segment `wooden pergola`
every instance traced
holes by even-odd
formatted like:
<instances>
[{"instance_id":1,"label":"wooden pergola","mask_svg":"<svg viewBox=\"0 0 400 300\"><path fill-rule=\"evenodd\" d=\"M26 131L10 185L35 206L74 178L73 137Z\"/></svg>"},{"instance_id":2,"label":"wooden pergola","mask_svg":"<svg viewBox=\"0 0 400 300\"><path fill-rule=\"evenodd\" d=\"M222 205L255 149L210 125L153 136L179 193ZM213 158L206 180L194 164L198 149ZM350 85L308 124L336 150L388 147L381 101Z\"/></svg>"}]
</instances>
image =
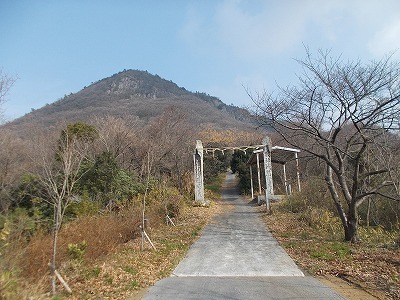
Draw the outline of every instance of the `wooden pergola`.
<instances>
[{"instance_id":1,"label":"wooden pergola","mask_svg":"<svg viewBox=\"0 0 400 300\"><path fill-rule=\"evenodd\" d=\"M300 151L299 149L277 146L272 146L271 149L270 159L272 163L276 163L282 165L283 169L283 173L285 190L286 195L291 194L291 187L287 179L286 168L286 164L291 161L295 161L296 165L296 169L297 185L299 191L301 191L300 174L299 169L298 154ZM251 194L254 199L254 188L253 171L253 167L256 166L257 170L258 194L258 202L260 203L262 192L261 165L263 165L265 171L265 165L264 156L265 147L260 149L254 150L248 162L250 170L251 182ZM269 197L270 199L276 196L274 192L273 184L273 180L266 181L266 186L268 183L272 186L264 188L268 188L270 190ZM270 174L264 173L268 176L272 176L272 167Z\"/></svg>"},{"instance_id":2,"label":"wooden pergola","mask_svg":"<svg viewBox=\"0 0 400 300\"><path fill-rule=\"evenodd\" d=\"M286 194L290 193L290 189L287 183L286 172L286 163L294 159L296 163L298 186L299 190L301 190L298 160L298 154L301 150L277 146L272 146L271 141L269 137L265 137L262 145L258 145L238 147L208 148L203 148L202 142L199 140L196 141L196 147L194 155L194 175L195 197L195 202L205 206L206 203L204 197L203 161L203 151L215 153L215 151L238 150L245 151L250 149L254 149L252 155L248 162L250 166L252 199L254 195L252 172L252 166L256 165L257 167L259 193L258 194L259 204L260 202L262 193L261 172L260 164L263 164L265 182L264 187L265 201L267 210L270 210L270 200L275 196L274 194L272 174L272 162L283 165L285 188Z\"/></svg>"}]
</instances>

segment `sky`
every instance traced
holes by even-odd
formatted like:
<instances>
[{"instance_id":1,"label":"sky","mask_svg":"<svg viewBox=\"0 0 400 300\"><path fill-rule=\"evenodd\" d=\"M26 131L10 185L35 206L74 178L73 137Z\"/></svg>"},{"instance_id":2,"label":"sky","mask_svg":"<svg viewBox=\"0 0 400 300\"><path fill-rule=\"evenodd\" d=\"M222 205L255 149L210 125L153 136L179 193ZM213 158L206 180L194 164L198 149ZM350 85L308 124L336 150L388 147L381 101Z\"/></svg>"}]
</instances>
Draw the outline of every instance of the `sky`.
<instances>
[{"instance_id":1,"label":"sky","mask_svg":"<svg viewBox=\"0 0 400 300\"><path fill-rule=\"evenodd\" d=\"M393 58L400 61L400 1L396 0L179 0L46 0L0 0L0 68L2 72L17 79L7 96L7 101L3 105L5 120L11 120L75 92L92 83L126 69L146 70L189 90L203 92L219 98L225 103L245 107L253 105L244 88L256 92L276 90L277 83L282 86L296 84L296 76L301 70L296 60L305 58L305 46L314 54L320 49L331 51L333 55L352 60L359 59L366 63L394 52Z\"/></svg>"}]
</instances>

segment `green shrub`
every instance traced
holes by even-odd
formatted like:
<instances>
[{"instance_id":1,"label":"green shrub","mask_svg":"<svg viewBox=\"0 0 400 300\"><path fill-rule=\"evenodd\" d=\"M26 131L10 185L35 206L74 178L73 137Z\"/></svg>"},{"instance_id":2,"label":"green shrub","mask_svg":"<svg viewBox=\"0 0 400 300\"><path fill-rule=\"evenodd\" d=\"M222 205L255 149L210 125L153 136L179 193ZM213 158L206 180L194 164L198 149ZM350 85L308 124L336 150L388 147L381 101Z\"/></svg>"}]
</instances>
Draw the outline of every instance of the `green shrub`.
<instances>
[{"instance_id":1,"label":"green shrub","mask_svg":"<svg viewBox=\"0 0 400 300\"><path fill-rule=\"evenodd\" d=\"M99 202L94 200L90 200L90 198L87 191L85 191L82 196L81 195L80 201L75 201L71 203L67 209L67 214L71 214L77 217L89 216L93 216L97 214L102 207L102 204Z\"/></svg>"},{"instance_id":2,"label":"green shrub","mask_svg":"<svg viewBox=\"0 0 400 300\"><path fill-rule=\"evenodd\" d=\"M155 205L159 206L159 211L161 216L169 215L171 218L179 216L180 211L185 203L184 198L177 188L173 187L160 186L154 188L150 191L148 195L148 199L147 203L150 205Z\"/></svg>"},{"instance_id":3,"label":"green shrub","mask_svg":"<svg viewBox=\"0 0 400 300\"><path fill-rule=\"evenodd\" d=\"M0 299L27 299L25 288L22 284L21 276L18 261L26 246L37 228L36 219L28 214L28 210L24 208L16 208L14 211L10 212L6 215L0 215Z\"/></svg>"},{"instance_id":4,"label":"green shrub","mask_svg":"<svg viewBox=\"0 0 400 300\"><path fill-rule=\"evenodd\" d=\"M308 207L305 211L299 214L299 219L307 224L308 226L322 229L326 227L326 224L328 224L332 222L332 221L336 221L332 212L322 209L310 207Z\"/></svg>"},{"instance_id":5,"label":"green shrub","mask_svg":"<svg viewBox=\"0 0 400 300\"><path fill-rule=\"evenodd\" d=\"M306 224L311 228L324 235L326 240L331 240L335 241L342 238L343 230L339 218L335 216L332 212L325 209L314 208L309 206L306 211L297 214L297 218L301 221Z\"/></svg>"},{"instance_id":6,"label":"green shrub","mask_svg":"<svg viewBox=\"0 0 400 300\"><path fill-rule=\"evenodd\" d=\"M68 244L68 253L71 258L78 261L82 261L87 247L87 243L85 240L78 244L76 244L72 243Z\"/></svg>"},{"instance_id":7,"label":"green shrub","mask_svg":"<svg viewBox=\"0 0 400 300\"><path fill-rule=\"evenodd\" d=\"M86 191L92 200L99 200L105 205L109 204L110 202L119 200L130 199L134 196L144 191L144 187L139 178L121 167L117 161L116 157L110 152L107 151L102 153L95 158L94 162L88 161L83 164L80 171L82 176L77 185L77 192L82 194Z\"/></svg>"},{"instance_id":8,"label":"green shrub","mask_svg":"<svg viewBox=\"0 0 400 300\"><path fill-rule=\"evenodd\" d=\"M33 234L36 228L36 222L35 217L30 216L26 208L17 208L6 215L0 215L0 248L2 243L23 242Z\"/></svg>"},{"instance_id":9,"label":"green shrub","mask_svg":"<svg viewBox=\"0 0 400 300\"><path fill-rule=\"evenodd\" d=\"M249 167L247 163L251 155L250 151L246 153L242 151L235 151L235 152L232 156L231 166L232 172L237 173L239 177L239 188L241 193L243 194L247 194L249 193L251 188L250 171Z\"/></svg>"},{"instance_id":10,"label":"green shrub","mask_svg":"<svg viewBox=\"0 0 400 300\"><path fill-rule=\"evenodd\" d=\"M223 154L223 153L219 151L215 151L214 155L208 154L209 155L204 155L204 161L203 165L204 169L204 180L206 184L212 183L219 175L220 173L225 172L229 166L231 155L231 154L227 152Z\"/></svg>"},{"instance_id":11,"label":"green shrub","mask_svg":"<svg viewBox=\"0 0 400 300\"><path fill-rule=\"evenodd\" d=\"M400 236L400 232L397 230L387 231L383 226L365 227L359 226L359 233L361 240L365 243L369 245L379 245L383 247L394 247L398 248L399 246L397 243L397 241Z\"/></svg>"}]
</instances>

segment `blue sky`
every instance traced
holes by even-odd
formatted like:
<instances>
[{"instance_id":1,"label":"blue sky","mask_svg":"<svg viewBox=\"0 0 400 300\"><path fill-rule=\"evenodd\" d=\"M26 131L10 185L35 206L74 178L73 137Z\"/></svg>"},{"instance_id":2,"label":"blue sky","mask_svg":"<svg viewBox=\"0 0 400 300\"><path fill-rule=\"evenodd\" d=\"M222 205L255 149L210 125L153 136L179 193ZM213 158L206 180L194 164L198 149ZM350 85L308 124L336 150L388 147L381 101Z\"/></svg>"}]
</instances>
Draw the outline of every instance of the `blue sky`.
<instances>
[{"instance_id":1,"label":"blue sky","mask_svg":"<svg viewBox=\"0 0 400 300\"><path fill-rule=\"evenodd\" d=\"M360 59L366 62L372 59L380 59L383 55L396 50L395 58L400 60L400 1L396 0L239 0L141 0L117 0L111 1L91 0L0 0L0 66L3 72L18 78L7 97L7 101L3 106L6 119L10 120L52 102L72 92L76 92L95 81L112 75L124 69L147 70L190 90L204 92L220 98L224 103L250 107L251 103L244 90L243 85L254 91L274 90L277 83L284 85L296 82L295 76L300 70L294 59L305 57L304 44L313 52L319 49L329 49L346 59Z\"/></svg>"}]
</instances>

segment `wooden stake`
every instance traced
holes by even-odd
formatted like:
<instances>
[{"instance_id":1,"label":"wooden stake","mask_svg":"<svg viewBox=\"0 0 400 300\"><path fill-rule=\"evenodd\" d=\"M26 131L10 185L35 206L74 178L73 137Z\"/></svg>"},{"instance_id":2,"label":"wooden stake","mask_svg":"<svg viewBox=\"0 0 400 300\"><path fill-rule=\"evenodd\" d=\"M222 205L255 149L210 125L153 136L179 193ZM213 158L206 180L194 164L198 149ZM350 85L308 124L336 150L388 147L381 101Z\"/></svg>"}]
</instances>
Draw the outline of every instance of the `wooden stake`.
<instances>
[{"instance_id":1,"label":"wooden stake","mask_svg":"<svg viewBox=\"0 0 400 300\"><path fill-rule=\"evenodd\" d=\"M169 216L170 215L166 215L167 223L168 225L168 222L174 226L175 227L176 226L172 220Z\"/></svg>"},{"instance_id":2,"label":"wooden stake","mask_svg":"<svg viewBox=\"0 0 400 300\"><path fill-rule=\"evenodd\" d=\"M156 250L156 248L145 231L143 229L143 233L146 238L151 245L154 250Z\"/></svg>"},{"instance_id":3,"label":"wooden stake","mask_svg":"<svg viewBox=\"0 0 400 300\"><path fill-rule=\"evenodd\" d=\"M57 270L54 270L54 272L57 278L61 283L69 294L72 294L72 290L71 289L67 283L60 274Z\"/></svg>"}]
</instances>

